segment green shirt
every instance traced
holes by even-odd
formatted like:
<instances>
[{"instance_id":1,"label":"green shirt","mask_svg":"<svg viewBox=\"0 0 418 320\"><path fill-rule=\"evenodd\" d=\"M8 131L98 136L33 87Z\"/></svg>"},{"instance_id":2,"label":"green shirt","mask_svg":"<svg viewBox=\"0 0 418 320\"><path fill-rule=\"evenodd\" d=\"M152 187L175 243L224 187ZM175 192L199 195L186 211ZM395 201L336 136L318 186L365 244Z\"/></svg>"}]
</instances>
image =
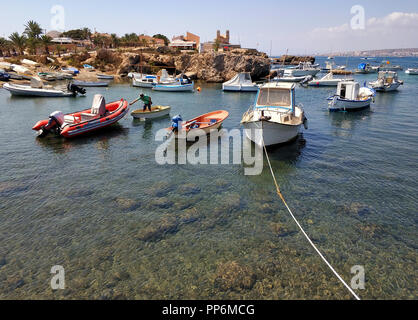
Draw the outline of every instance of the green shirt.
<instances>
[{"instance_id":1,"label":"green shirt","mask_svg":"<svg viewBox=\"0 0 418 320\"><path fill-rule=\"evenodd\" d=\"M141 97L140 96L140 100L144 102L144 104L150 104L151 102L151 98L148 96L143 95L145 96Z\"/></svg>"}]
</instances>

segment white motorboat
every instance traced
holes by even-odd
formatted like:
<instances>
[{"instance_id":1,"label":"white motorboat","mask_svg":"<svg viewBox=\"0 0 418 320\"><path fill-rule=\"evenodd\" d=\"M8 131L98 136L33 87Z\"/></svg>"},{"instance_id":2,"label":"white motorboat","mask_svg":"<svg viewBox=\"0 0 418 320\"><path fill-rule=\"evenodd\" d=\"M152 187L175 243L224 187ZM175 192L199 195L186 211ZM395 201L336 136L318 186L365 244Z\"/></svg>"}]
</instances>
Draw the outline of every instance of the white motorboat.
<instances>
[{"instance_id":1,"label":"white motorboat","mask_svg":"<svg viewBox=\"0 0 418 320\"><path fill-rule=\"evenodd\" d=\"M156 83L157 79L157 76L153 75L139 74L133 74L132 77L132 85L136 87L148 88L152 88L153 87L153 83Z\"/></svg>"},{"instance_id":2,"label":"white motorboat","mask_svg":"<svg viewBox=\"0 0 418 320\"><path fill-rule=\"evenodd\" d=\"M268 146L285 143L291 141L296 138L302 125L307 129L307 120L303 108L295 104L295 83L287 83L269 82L260 87L255 101L255 105L251 107L242 117L241 123L244 127L247 138L259 146Z\"/></svg>"},{"instance_id":3,"label":"white motorboat","mask_svg":"<svg viewBox=\"0 0 418 320\"><path fill-rule=\"evenodd\" d=\"M8 83L4 84L2 87L10 92L12 96L20 96L43 97L70 97L75 96L79 93L84 94L85 90L74 85L70 83L67 87L63 88L48 86L44 86L40 78L35 77L31 79L31 85L24 85Z\"/></svg>"},{"instance_id":4,"label":"white motorboat","mask_svg":"<svg viewBox=\"0 0 418 320\"><path fill-rule=\"evenodd\" d=\"M364 74L377 73L379 69L379 66L372 66L368 63L362 63L360 64L359 64L356 71L354 71L358 74Z\"/></svg>"},{"instance_id":5,"label":"white motorboat","mask_svg":"<svg viewBox=\"0 0 418 320\"><path fill-rule=\"evenodd\" d=\"M397 72L391 71L379 71L377 80L373 82L369 82L370 86L377 91L384 92L388 92L397 90L400 85L403 85L403 81L399 80Z\"/></svg>"},{"instance_id":6,"label":"white motorboat","mask_svg":"<svg viewBox=\"0 0 418 320\"><path fill-rule=\"evenodd\" d=\"M306 76L310 75L314 77L317 74L321 71L317 66L313 66L310 62L302 62L295 68L289 69L289 68L284 70L284 76L298 77L302 76Z\"/></svg>"},{"instance_id":7,"label":"white motorboat","mask_svg":"<svg viewBox=\"0 0 418 320\"><path fill-rule=\"evenodd\" d=\"M408 68L405 72L406 74L413 75L418 75L418 68Z\"/></svg>"},{"instance_id":8,"label":"white motorboat","mask_svg":"<svg viewBox=\"0 0 418 320\"><path fill-rule=\"evenodd\" d=\"M251 77L250 73L246 72L242 73L239 73L236 75L230 80L224 83L223 84L223 90L226 91L239 91L250 92L254 92L258 91L258 87L256 83L253 83Z\"/></svg>"},{"instance_id":9,"label":"white motorboat","mask_svg":"<svg viewBox=\"0 0 418 320\"><path fill-rule=\"evenodd\" d=\"M311 86L318 86L316 87L323 86L338 86L338 84L342 81L350 81L354 80L352 78L348 79L346 79L334 78L333 74L330 72L320 79L314 79L308 82L308 85Z\"/></svg>"},{"instance_id":10,"label":"white motorboat","mask_svg":"<svg viewBox=\"0 0 418 320\"><path fill-rule=\"evenodd\" d=\"M39 67L40 65L39 63L28 59L24 59L20 61L22 62L20 63L33 67Z\"/></svg>"},{"instance_id":11,"label":"white motorboat","mask_svg":"<svg viewBox=\"0 0 418 320\"><path fill-rule=\"evenodd\" d=\"M342 81L338 83L336 95L328 98L329 102L329 111L350 111L363 109L369 107L372 102L376 92L372 89L367 87L360 87L359 82L353 81Z\"/></svg>"}]
</instances>

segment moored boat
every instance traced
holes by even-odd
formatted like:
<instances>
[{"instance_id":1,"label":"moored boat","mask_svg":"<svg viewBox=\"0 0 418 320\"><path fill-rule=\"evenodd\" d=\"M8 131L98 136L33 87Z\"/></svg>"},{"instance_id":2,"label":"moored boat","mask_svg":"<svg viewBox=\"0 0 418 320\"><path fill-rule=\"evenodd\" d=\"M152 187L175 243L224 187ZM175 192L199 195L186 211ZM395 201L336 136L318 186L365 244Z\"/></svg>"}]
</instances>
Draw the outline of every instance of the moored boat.
<instances>
[{"instance_id":1,"label":"moored boat","mask_svg":"<svg viewBox=\"0 0 418 320\"><path fill-rule=\"evenodd\" d=\"M227 119L229 115L228 111L222 110L219 110L207 113L187 121L184 123L180 123L183 121L180 115L177 116L172 119L172 126L166 130L174 133L176 137L181 137L186 138L188 134L194 134L198 135L203 134L209 134L211 130L216 130L220 128L223 122L223 121ZM182 132L183 134L178 135Z\"/></svg>"},{"instance_id":2,"label":"moored boat","mask_svg":"<svg viewBox=\"0 0 418 320\"><path fill-rule=\"evenodd\" d=\"M117 122L127 114L129 110L128 102L123 99L122 100L106 104L103 95L95 95L91 109L81 111L67 114L57 111L50 115L49 119L39 121L32 129L39 132L39 137L45 137L48 133L53 132L64 137L69 138L78 136L100 129L107 127Z\"/></svg>"},{"instance_id":3,"label":"moored boat","mask_svg":"<svg viewBox=\"0 0 418 320\"><path fill-rule=\"evenodd\" d=\"M86 81L73 81L72 83L80 87L108 87L109 85L109 83L108 82L90 81L92 82Z\"/></svg>"},{"instance_id":4,"label":"moored boat","mask_svg":"<svg viewBox=\"0 0 418 320\"><path fill-rule=\"evenodd\" d=\"M70 83L67 87L64 88L48 86L44 86L40 78L31 78L31 85L24 85L8 83L4 84L3 88L9 91L12 96L43 97L75 97L78 93L82 94L86 93L85 89L79 87Z\"/></svg>"},{"instance_id":5,"label":"moored boat","mask_svg":"<svg viewBox=\"0 0 418 320\"><path fill-rule=\"evenodd\" d=\"M11 77L10 76L9 74L4 71L5 70L0 69L0 81L9 81Z\"/></svg>"},{"instance_id":6,"label":"moored boat","mask_svg":"<svg viewBox=\"0 0 418 320\"><path fill-rule=\"evenodd\" d=\"M222 87L224 91L237 91L250 92L254 92L258 91L258 87L256 83L253 83L251 77L250 73L246 72L242 72L244 73L239 73L237 74L231 79L223 84L223 87Z\"/></svg>"},{"instance_id":7,"label":"moored boat","mask_svg":"<svg viewBox=\"0 0 418 320\"><path fill-rule=\"evenodd\" d=\"M358 110L370 107L370 103L371 104L375 95L375 91L373 89L366 87L360 87L359 83L353 80L349 81L343 81L338 84L337 90L335 95L328 98L329 102L329 111L351 111Z\"/></svg>"},{"instance_id":8,"label":"moored boat","mask_svg":"<svg viewBox=\"0 0 418 320\"><path fill-rule=\"evenodd\" d=\"M391 71L379 71L377 80L369 83L372 88L377 91L384 92L388 92L397 90L400 85L403 85L403 81L399 80L397 72Z\"/></svg>"},{"instance_id":9,"label":"moored boat","mask_svg":"<svg viewBox=\"0 0 418 320\"><path fill-rule=\"evenodd\" d=\"M317 74L321 71L318 67L317 65L313 65L309 62L301 62L297 67L293 68L288 68L284 70L284 76L296 77L307 76L309 75L314 77Z\"/></svg>"},{"instance_id":10,"label":"moored boat","mask_svg":"<svg viewBox=\"0 0 418 320\"><path fill-rule=\"evenodd\" d=\"M408 68L405 72L406 74L413 75L418 75L418 68Z\"/></svg>"},{"instance_id":11,"label":"moored boat","mask_svg":"<svg viewBox=\"0 0 418 320\"><path fill-rule=\"evenodd\" d=\"M156 91L177 92L185 92L189 91L190 92L194 91L194 84L193 80L191 83L186 83L180 80L177 81L172 83L162 84L155 84L153 85L152 90Z\"/></svg>"},{"instance_id":12,"label":"moored boat","mask_svg":"<svg viewBox=\"0 0 418 320\"><path fill-rule=\"evenodd\" d=\"M320 79L314 79L308 82L308 85L311 86L317 86L315 87L324 86L336 86L342 81L346 81L353 80L352 78L350 79L346 79L334 78L333 74L330 72Z\"/></svg>"},{"instance_id":13,"label":"moored boat","mask_svg":"<svg viewBox=\"0 0 418 320\"><path fill-rule=\"evenodd\" d=\"M157 80L157 76L153 75L141 74L132 74L132 85L136 87L148 88L152 88L153 86L153 84L155 84Z\"/></svg>"},{"instance_id":14,"label":"moored boat","mask_svg":"<svg viewBox=\"0 0 418 320\"><path fill-rule=\"evenodd\" d=\"M297 136L303 124L307 129L307 120L303 108L295 104L295 84L271 82L264 85L260 88L256 98L255 103L243 116L241 122L245 129L245 133L247 137L260 147L281 144L294 140Z\"/></svg>"},{"instance_id":15,"label":"moored boat","mask_svg":"<svg viewBox=\"0 0 418 320\"><path fill-rule=\"evenodd\" d=\"M114 76L112 75L101 74L97 74L97 78L103 80L113 80L114 78Z\"/></svg>"},{"instance_id":16,"label":"moored boat","mask_svg":"<svg viewBox=\"0 0 418 320\"><path fill-rule=\"evenodd\" d=\"M140 109L135 110L131 112L132 117L136 119L152 119L161 117L169 115L171 108L170 106L152 106L151 111Z\"/></svg>"}]
</instances>

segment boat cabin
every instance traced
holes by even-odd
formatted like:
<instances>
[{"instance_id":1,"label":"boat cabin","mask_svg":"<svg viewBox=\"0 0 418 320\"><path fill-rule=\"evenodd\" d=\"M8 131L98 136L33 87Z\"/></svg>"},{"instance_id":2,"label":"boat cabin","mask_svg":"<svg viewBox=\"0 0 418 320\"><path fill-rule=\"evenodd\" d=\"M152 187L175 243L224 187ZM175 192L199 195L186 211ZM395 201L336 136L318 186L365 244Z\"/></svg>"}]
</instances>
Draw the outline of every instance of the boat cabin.
<instances>
[{"instance_id":1,"label":"boat cabin","mask_svg":"<svg viewBox=\"0 0 418 320\"><path fill-rule=\"evenodd\" d=\"M271 82L264 85L260 88L256 97L255 108L258 109L274 109L280 112L287 112L291 111L293 114L295 111L295 87L296 87L294 83L289 83Z\"/></svg>"},{"instance_id":2,"label":"boat cabin","mask_svg":"<svg viewBox=\"0 0 418 320\"><path fill-rule=\"evenodd\" d=\"M394 82L398 81L398 76L397 72L391 71L380 71L378 74L378 80L381 80L386 86L386 84L390 84Z\"/></svg>"},{"instance_id":3,"label":"boat cabin","mask_svg":"<svg viewBox=\"0 0 418 320\"><path fill-rule=\"evenodd\" d=\"M357 100L358 96L359 96L360 86L358 82L352 81L342 81L338 83L336 95L344 99L351 100Z\"/></svg>"}]
</instances>

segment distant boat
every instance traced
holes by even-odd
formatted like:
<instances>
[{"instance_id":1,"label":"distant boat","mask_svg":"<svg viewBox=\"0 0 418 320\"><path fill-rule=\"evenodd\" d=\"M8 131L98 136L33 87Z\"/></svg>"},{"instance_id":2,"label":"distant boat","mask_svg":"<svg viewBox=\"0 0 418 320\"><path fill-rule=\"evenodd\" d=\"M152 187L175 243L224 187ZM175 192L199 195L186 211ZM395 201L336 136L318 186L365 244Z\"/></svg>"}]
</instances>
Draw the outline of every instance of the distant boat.
<instances>
[{"instance_id":1,"label":"distant boat","mask_svg":"<svg viewBox=\"0 0 418 320\"><path fill-rule=\"evenodd\" d=\"M295 84L271 82L261 86L257 95L255 103L242 117L241 123L244 127L247 138L251 140L260 147L281 144L294 140L297 136L302 125L307 129L307 120L303 108L295 104Z\"/></svg>"},{"instance_id":2,"label":"distant boat","mask_svg":"<svg viewBox=\"0 0 418 320\"><path fill-rule=\"evenodd\" d=\"M250 73L246 72L242 72L244 73L239 73L237 74L231 79L223 84L222 89L223 87L223 91L236 91L253 92L258 91L258 87L256 83L253 83L251 77Z\"/></svg>"},{"instance_id":3,"label":"distant boat","mask_svg":"<svg viewBox=\"0 0 418 320\"><path fill-rule=\"evenodd\" d=\"M183 84L179 82L175 82L177 83L163 84L157 84L152 87L152 90L157 91L176 92L181 92L194 91L194 82L187 84Z\"/></svg>"},{"instance_id":4,"label":"distant boat","mask_svg":"<svg viewBox=\"0 0 418 320\"><path fill-rule=\"evenodd\" d=\"M375 95L375 90L365 87L360 88L359 82L354 81L342 81L338 84L336 94L333 96L328 98L329 102L329 111L351 111L363 109L369 107Z\"/></svg>"},{"instance_id":5,"label":"distant boat","mask_svg":"<svg viewBox=\"0 0 418 320\"><path fill-rule=\"evenodd\" d=\"M31 60L25 59L24 59L20 61L22 62L20 63L34 67L37 67L41 65L37 62Z\"/></svg>"},{"instance_id":6,"label":"distant boat","mask_svg":"<svg viewBox=\"0 0 418 320\"><path fill-rule=\"evenodd\" d=\"M356 73L361 74L365 74L374 73L378 72L379 68L378 66L372 66L368 63L360 63L357 68Z\"/></svg>"},{"instance_id":7,"label":"distant boat","mask_svg":"<svg viewBox=\"0 0 418 320\"><path fill-rule=\"evenodd\" d=\"M109 86L109 84L108 82L104 82L92 81L91 82L87 81L73 81L72 83L80 87L105 87Z\"/></svg>"},{"instance_id":8,"label":"distant boat","mask_svg":"<svg viewBox=\"0 0 418 320\"><path fill-rule=\"evenodd\" d=\"M157 79L157 76L153 75L141 74L136 74L136 73L132 75L132 85L136 87L148 88L152 88L154 83L156 83Z\"/></svg>"},{"instance_id":9,"label":"distant boat","mask_svg":"<svg viewBox=\"0 0 418 320\"><path fill-rule=\"evenodd\" d=\"M79 74L79 70L77 68L71 67L65 68L65 67L61 69L61 71L72 75L76 75Z\"/></svg>"},{"instance_id":10,"label":"distant boat","mask_svg":"<svg viewBox=\"0 0 418 320\"><path fill-rule=\"evenodd\" d=\"M101 74L97 74L97 78L103 80L113 80L114 78L114 76L112 75Z\"/></svg>"},{"instance_id":11,"label":"distant boat","mask_svg":"<svg viewBox=\"0 0 418 320\"><path fill-rule=\"evenodd\" d=\"M301 76L297 77L287 76L284 76L280 77L275 77L274 76L273 81L280 82L293 82L298 83L296 82L301 82L308 79L308 77L310 81L313 77L311 76Z\"/></svg>"},{"instance_id":12,"label":"distant boat","mask_svg":"<svg viewBox=\"0 0 418 320\"><path fill-rule=\"evenodd\" d=\"M400 85L403 85L403 81L402 81L398 79L398 75L396 72L392 71L379 71L377 80L373 82L370 82L371 87L377 91L384 92L388 92L397 90Z\"/></svg>"},{"instance_id":13,"label":"distant boat","mask_svg":"<svg viewBox=\"0 0 418 320\"><path fill-rule=\"evenodd\" d=\"M342 81L351 81L354 79L344 79L334 78L333 74L330 72L320 79L314 79L308 82L308 85L311 86L318 86L316 87L323 86L336 86Z\"/></svg>"},{"instance_id":14,"label":"distant boat","mask_svg":"<svg viewBox=\"0 0 418 320\"><path fill-rule=\"evenodd\" d=\"M285 69L284 72L284 76L298 77L302 76L306 76L310 75L314 77L317 74L321 71L318 67L317 65L313 65L309 62L301 62L296 68L290 69Z\"/></svg>"},{"instance_id":15,"label":"distant boat","mask_svg":"<svg viewBox=\"0 0 418 320\"><path fill-rule=\"evenodd\" d=\"M379 71L396 71L403 70L403 68L399 65L393 65L389 62L391 61L382 61L382 62L379 68Z\"/></svg>"},{"instance_id":16,"label":"distant boat","mask_svg":"<svg viewBox=\"0 0 418 320\"><path fill-rule=\"evenodd\" d=\"M405 72L406 74L413 75L418 75L418 68L408 68Z\"/></svg>"}]
</instances>

